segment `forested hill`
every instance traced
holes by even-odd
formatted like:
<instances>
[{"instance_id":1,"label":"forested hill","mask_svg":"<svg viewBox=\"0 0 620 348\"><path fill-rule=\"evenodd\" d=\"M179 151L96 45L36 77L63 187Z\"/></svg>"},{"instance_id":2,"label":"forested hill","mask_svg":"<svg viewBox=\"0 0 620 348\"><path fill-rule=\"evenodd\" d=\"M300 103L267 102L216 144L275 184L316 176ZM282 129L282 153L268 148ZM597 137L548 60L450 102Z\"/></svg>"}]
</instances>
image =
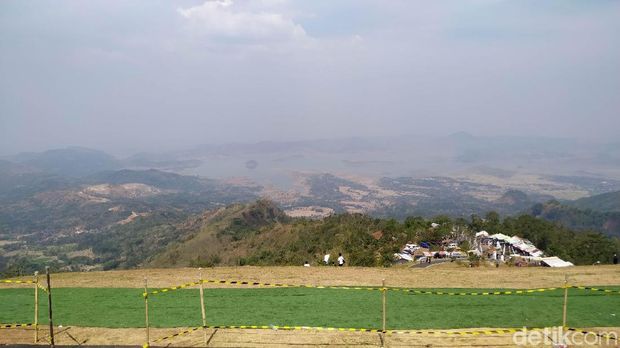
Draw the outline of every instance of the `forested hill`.
<instances>
[{"instance_id":1,"label":"forested hill","mask_svg":"<svg viewBox=\"0 0 620 348\"><path fill-rule=\"evenodd\" d=\"M581 209L588 209L596 211L605 212L620 212L620 191L616 191L583 198L576 200L570 204Z\"/></svg>"},{"instance_id":2,"label":"forested hill","mask_svg":"<svg viewBox=\"0 0 620 348\"><path fill-rule=\"evenodd\" d=\"M335 255L341 252L346 255L350 265L359 266L390 266L393 261L393 255L407 242L433 241L438 242L455 230L459 234L472 236L476 231L485 230L490 232L521 236L530 240L550 255L555 255L578 264L591 264L599 261L608 263L617 247L617 241L598 232L590 231L575 231L526 214L501 220L497 214L489 213L483 218L475 216L468 220L440 216L430 219L411 217L402 222L392 219L379 219L360 214L339 214L320 220L290 219L272 202L262 200L252 204L228 206L192 223L191 227L182 238L171 243L161 252L145 261L148 266L193 266L228 265L291 265L301 264L305 261L318 262L326 252ZM438 223L440 227L431 227L432 222Z\"/></svg>"},{"instance_id":3,"label":"forested hill","mask_svg":"<svg viewBox=\"0 0 620 348\"><path fill-rule=\"evenodd\" d=\"M569 202L564 204L554 200L541 204L537 204L533 206L529 213L534 216L540 218L560 224L572 229L579 230L592 230L599 231L609 236L620 237L620 211L602 212L589 209L583 209L576 207Z\"/></svg>"},{"instance_id":4,"label":"forested hill","mask_svg":"<svg viewBox=\"0 0 620 348\"><path fill-rule=\"evenodd\" d=\"M482 217L474 215L467 218L451 218L445 215L432 218L409 217L401 221L389 218L376 218L362 214L335 214L322 219L290 218L272 201L260 200L253 203L233 204L223 208L213 208L198 214L188 214L181 210L155 210L148 214L133 214L127 219L104 228L39 237L29 235L11 242L0 245L0 274L7 276L28 273L45 265L61 271L150 267L212 266L221 265L299 265L306 261L317 264L325 253L336 255L343 253L351 266L391 266L394 260L393 256L405 243L426 241L438 243L452 232L471 240L476 232L482 230L527 238L549 255L554 255L577 264L608 263L614 252L620 251L619 239L588 228L597 225L610 226L617 213L594 213L552 202L535 206L532 213L501 219L499 214L492 212ZM467 251L470 246L465 242L461 247ZM570 223L578 228L569 228ZM25 253L20 252L25 245Z\"/></svg>"}]
</instances>

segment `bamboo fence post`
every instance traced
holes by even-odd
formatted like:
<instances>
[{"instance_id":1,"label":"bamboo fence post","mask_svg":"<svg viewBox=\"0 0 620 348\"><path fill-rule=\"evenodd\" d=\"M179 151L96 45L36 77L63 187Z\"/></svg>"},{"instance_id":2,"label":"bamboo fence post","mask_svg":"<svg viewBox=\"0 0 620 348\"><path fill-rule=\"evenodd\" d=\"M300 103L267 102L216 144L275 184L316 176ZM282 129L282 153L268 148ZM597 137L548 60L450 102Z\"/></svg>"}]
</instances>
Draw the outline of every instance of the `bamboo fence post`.
<instances>
[{"instance_id":1,"label":"bamboo fence post","mask_svg":"<svg viewBox=\"0 0 620 348\"><path fill-rule=\"evenodd\" d=\"M34 274L34 305L34 326L35 330L34 337L34 343L38 343L38 312L39 308L38 293L39 288L38 271L35 271Z\"/></svg>"},{"instance_id":2,"label":"bamboo fence post","mask_svg":"<svg viewBox=\"0 0 620 348\"><path fill-rule=\"evenodd\" d=\"M148 288L147 279L145 276L144 281L144 293L143 295L145 303L145 328L146 342L144 346L145 347L149 347L150 340L149 329L149 324L148 303Z\"/></svg>"},{"instance_id":3,"label":"bamboo fence post","mask_svg":"<svg viewBox=\"0 0 620 348\"><path fill-rule=\"evenodd\" d=\"M205 346L209 345L208 344L207 331L206 315L205 311L204 296L202 272L202 268L199 268L199 272L200 294L200 302L201 306L202 322Z\"/></svg>"},{"instance_id":4,"label":"bamboo fence post","mask_svg":"<svg viewBox=\"0 0 620 348\"><path fill-rule=\"evenodd\" d=\"M50 347L54 347L55 346L54 335L53 320L52 301L52 291L50 277L49 266L45 266L46 272L47 285L48 299L48 311L49 317L50 339Z\"/></svg>"},{"instance_id":5,"label":"bamboo fence post","mask_svg":"<svg viewBox=\"0 0 620 348\"><path fill-rule=\"evenodd\" d=\"M562 324L563 329L566 328L567 318L567 310L568 290L568 274L565 274L564 291L563 311Z\"/></svg>"},{"instance_id":6,"label":"bamboo fence post","mask_svg":"<svg viewBox=\"0 0 620 348\"><path fill-rule=\"evenodd\" d=\"M383 279L382 282L382 329L385 334L386 328L386 291L387 293L385 286L385 279Z\"/></svg>"}]
</instances>

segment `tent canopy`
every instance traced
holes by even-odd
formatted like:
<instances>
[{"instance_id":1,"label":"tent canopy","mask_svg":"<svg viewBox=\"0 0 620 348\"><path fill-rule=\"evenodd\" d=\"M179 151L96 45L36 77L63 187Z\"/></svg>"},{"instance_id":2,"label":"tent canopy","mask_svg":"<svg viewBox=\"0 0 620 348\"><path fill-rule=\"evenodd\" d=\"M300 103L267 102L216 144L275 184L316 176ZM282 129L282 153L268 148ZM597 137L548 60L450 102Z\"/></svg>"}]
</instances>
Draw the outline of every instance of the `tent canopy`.
<instances>
[{"instance_id":1,"label":"tent canopy","mask_svg":"<svg viewBox=\"0 0 620 348\"><path fill-rule=\"evenodd\" d=\"M547 257L541 259L541 262L546 265L550 267L567 267L574 266L571 262L565 261L557 257Z\"/></svg>"}]
</instances>

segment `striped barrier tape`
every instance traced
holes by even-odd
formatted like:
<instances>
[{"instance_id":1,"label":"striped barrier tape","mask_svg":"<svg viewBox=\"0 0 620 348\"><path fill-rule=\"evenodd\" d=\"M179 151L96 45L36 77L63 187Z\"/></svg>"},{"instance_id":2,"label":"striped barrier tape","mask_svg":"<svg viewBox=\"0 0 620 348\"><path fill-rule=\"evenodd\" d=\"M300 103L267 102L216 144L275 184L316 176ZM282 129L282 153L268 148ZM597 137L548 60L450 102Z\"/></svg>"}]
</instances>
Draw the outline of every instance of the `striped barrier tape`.
<instances>
[{"instance_id":1,"label":"striped barrier tape","mask_svg":"<svg viewBox=\"0 0 620 348\"><path fill-rule=\"evenodd\" d=\"M457 292L435 291L428 291L404 288L395 288L391 287L387 288L375 287L338 286L325 286L304 284L298 285L278 283L269 283L245 281L227 280L218 280L206 279L175 286L141 293L143 296L154 295L182 289L207 283L227 285L242 285L264 287L297 288L335 289L350 290L386 291L397 291L408 292L416 294L448 295L461 296L474 296L497 295L514 295L535 293L549 291L553 291L561 288L552 287L548 288L528 289L504 291L472 292Z\"/></svg>"},{"instance_id":2,"label":"striped barrier tape","mask_svg":"<svg viewBox=\"0 0 620 348\"><path fill-rule=\"evenodd\" d=\"M48 289L39 283L38 282L36 283L38 288L45 292L48 292Z\"/></svg>"},{"instance_id":3,"label":"striped barrier tape","mask_svg":"<svg viewBox=\"0 0 620 348\"><path fill-rule=\"evenodd\" d=\"M225 284L228 285L244 285L264 287L305 288L332 289L357 290L361 290L380 291L388 289L386 288L370 287L348 286L325 286L306 284L298 284L298 285L278 283L269 283L255 282L230 280L202 280L203 283Z\"/></svg>"},{"instance_id":4,"label":"striped barrier tape","mask_svg":"<svg viewBox=\"0 0 620 348\"><path fill-rule=\"evenodd\" d=\"M32 323L18 323L16 324L0 324L0 329L21 328L30 327L32 327L35 325Z\"/></svg>"},{"instance_id":5,"label":"striped barrier tape","mask_svg":"<svg viewBox=\"0 0 620 348\"><path fill-rule=\"evenodd\" d=\"M525 289L521 290L500 291L478 292L456 292L434 291L429 291L409 289L390 288L389 290L394 291L399 291L408 292L416 294L448 295L449 296L475 296L498 295L514 295L535 293L539 292L552 291L559 289L560 288L552 288Z\"/></svg>"},{"instance_id":6,"label":"striped barrier tape","mask_svg":"<svg viewBox=\"0 0 620 348\"><path fill-rule=\"evenodd\" d=\"M237 329L282 330L309 330L335 332L362 332L375 333L398 334L433 335L486 335L509 334L527 330L543 330L543 328L508 328L480 330L463 330L459 331L437 330L387 330L363 328L347 328L325 327L301 326L286 326L264 325L218 325L214 326L201 326L190 328L186 330L153 340L153 343L171 339L194 332L201 329Z\"/></svg>"},{"instance_id":7,"label":"striped barrier tape","mask_svg":"<svg viewBox=\"0 0 620 348\"><path fill-rule=\"evenodd\" d=\"M598 337L615 340L617 341L618 339L617 335L606 334L602 334L594 332L588 331L582 329L572 328L566 328L566 330L579 333L586 335L592 334L597 336Z\"/></svg>"},{"instance_id":8,"label":"striped barrier tape","mask_svg":"<svg viewBox=\"0 0 620 348\"><path fill-rule=\"evenodd\" d=\"M170 339L187 334L203 328L209 328L207 327L195 327L181 332L175 333L171 335L163 337L153 340L154 343ZM148 345L144 345L147 346L148 348Z\"/></svg>"},{"instance_id":9,"label":"striped barrier tape","mask_svg":"<svg viewBox=\"0 0 620 348\"><path fill-rule=\"evenodd\" d=\"M542 331L546 328L499 328L480 330L388 330L361 328L346 328L324 327L302 326L286 326L264 325L216 325L214 326L201 326L190 328L186 330L156 339L152 342L154 343L172 339L184 335L189 334L201 329L241 329L286 330L307 330L337 332L362 332L375 333L417 335L445 335L449 336L454 335L462 336L479 335L499 335L512 334L525 331ZM601 334L594 332L573 328L567 328L568 331L577 332L584 334L593 334L599 337L617 340L617 336L606 334ZM144 347L150 346L145 343Z\"/></svg>"},{"instance_id":10,"label":"striped barrier tape","mask_svg":"<svg viewBox=\"0 0 620 348\"><path fill-rule=\"evenodd\" d=\"M155 295L156 294L165 293L171 291L178 290L193 286L199 285L202 281L196 281L198 282L193 282L180 285L167 288L164 288L148 292L143 292L143 297L148 297L149 294Z\"/></svg>"},{"instance_id":11,"label":"striped barrier tape","mask_svg":"<svg viewBox=\"0 0 620 348\"><path fill-rule=\"evenodd\" d=\"M5 283L22 284L31 284L36 282L32 280L16 280L6 279L4 280L0 280L0 283Z\"/></svg>"},{"instance_id":12,"label":"striped barrier tape","mask_svg":"<svg viewBox=\"0 0 620 348\"><path fill-rule=\"evenodd\" d=\"M299 285L276 283L267 283L246 281L226 280L218 280L209 279L205 280L201 280L171 287L160 289L141 294L145 297L150 294L153 295L182 289L207 283L227 285L243 285L263 287L299 288L335 289L359 290L381 291L385 288L365 287L339 286L322 286L305 284ZM388 288L384 289L388 291Z\"/></svg>"},{"instance_id":13,"label":"striped barrier tape","mask_svg":"<svg viewBox=\"0 0 620 348\"><path fill-rule=\"evenodd\" d=\"M592 291L601 292L607 293L620 294L620 290L603 289L599 288L590 287L578 286L571 286L571 288L575 288L576 289Z\"/></svg>"},{"instance_id":14,"label":"striped barrier tape","mask_svg":"<svg viewBox=\"0 0 620 348\"><path fill-rule=\"evenodd\" d=\"M48 289L40 284L39 282L31 280L12 280L8 279L6 280L0 280L0 283L17 284L36 284L37 287L46 292L48 291Z\"/></svg>"}]
</instances>

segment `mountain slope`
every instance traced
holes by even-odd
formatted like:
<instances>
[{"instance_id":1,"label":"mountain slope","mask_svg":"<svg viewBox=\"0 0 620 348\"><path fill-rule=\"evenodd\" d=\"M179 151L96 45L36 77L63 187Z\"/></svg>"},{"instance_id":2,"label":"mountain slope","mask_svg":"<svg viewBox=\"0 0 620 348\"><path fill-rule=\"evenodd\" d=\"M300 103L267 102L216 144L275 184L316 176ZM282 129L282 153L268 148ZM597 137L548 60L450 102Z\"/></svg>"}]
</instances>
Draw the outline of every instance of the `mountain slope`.
<instances>
[{"instance_id":1,"label":"mountain slope","mask_svg":"<svg viewBox=\"0 0 620 348\"><path fill-rule=\"evenodd\" d=\"M244 257L250 252L248 242L261 232L264 228L268 228L272 235L282 231L282 224L291 220L274 203L264 200L260 200L248 205L237 204L211 212L207 212L198 218L190 220L186 225L188 230L194 230L187 237L169 246L167 250L150 261L150 265L159 267L168 266L208 265L222 262L226 264L236 263L239 258ZM275 247L279 243L274 243Z\"/></svg>"},{"instance_id":2,"label":"mountain slope","mask_svg":"<svg viewBox=\"0 0 620 348\"><path fill-rule=\"evenodd\" d=\"M25 171L18 165L11 165L0 163L0 223L0 233L17 237L28 234L51 236L76 231L100 229L121 221L137 213L168 212L193 214L236 202L247 202L257 198L260 187L238 186L191 176L187 176L154 170L137 171L133 170L107 171L80 178L73 178L52 174Z\"/></svg>"},{"instance_id":3,"label":"mountain slope","mask_svg":"<svg viewBox=\"0 0 620 348\"><path fill-rule=\"evenodd\" d=\"M620 191L616 191L597 195L589 197L582 198L570 203L572 205L580 209L588 209L596 211L605 212L620 212Z\"/></svg>"},{"instance_id":4,"label":"mountain slope","mask_svg":"<svg viewBox=\"0 0 620 348\"><path fill-rule=\"evenodd\" d=\"M607 235L612 236L620 237L620 212L601 212L588 209L582 209L553 200L542 204L538 204L534 205L529 213L536 217L561 224L571 229L580 230L592 230L599 231Z\"/></svg>"},{"instance_id":5,"label":"mountain slope","mask_svg":"<svg viewBox=\"0 0 620 348\"><path fill-rule=\"evenodd\" d=\"M140 183L157 187L163 189L182 191L194 191L199 192L205 190L208 185L214 185L213 181L195 176L187 176L153 169L145 170L134 170L124 169L116 171L104 171L88 176L86 180L96 183L101 183L99 182L114 184Z\"/></svg>"},{"instance_id":6,"label":"mountain slope","mask_svg":"<svg viewBox=\"0 0 620 348\"><path fill-rule=\"evenodd\" d=\"M186 234L147 262L148 266L167 267L229 265L301 265L305 260L316 264L326 252L334 257L340 253L344 254L350 266L384 266L392 264L393 256L405 243L427 241L438 243L444 238L455 238L451 231L466 235L482 229L491 231L496 230L512 235L518 235L530 239L543 250L579 264L586 264L598 261L608 262L616 247L612 239L597 232L583 232L571 230L558 224L528 215L506 218L503 222L491 219L485 221L472 219L471 224L462 220L458 224L445 217L439 227L431 227L431 221L420 218L410 218L401 223L391 219L377 219L363 214L338 214L319 220L287 219L273 203L264 200L248 205L235 205L205 214L197 219L191 219L184 226Z\"/></svg>"},{"instance_id":7,"label":"mountain slope","mask_svg":"<svg viewBox=\"0 0 620 348\"><path fill-rule=\"evenodd\" d=\"M120 168L120 162L112 156L102 151L79 147L67 147L69 148L49 150L39 153L24 153L14 156L14 161L31 167L43 172L74 177L78 177L106 170L112 170Z\"/></svg>"}]
</instances>

